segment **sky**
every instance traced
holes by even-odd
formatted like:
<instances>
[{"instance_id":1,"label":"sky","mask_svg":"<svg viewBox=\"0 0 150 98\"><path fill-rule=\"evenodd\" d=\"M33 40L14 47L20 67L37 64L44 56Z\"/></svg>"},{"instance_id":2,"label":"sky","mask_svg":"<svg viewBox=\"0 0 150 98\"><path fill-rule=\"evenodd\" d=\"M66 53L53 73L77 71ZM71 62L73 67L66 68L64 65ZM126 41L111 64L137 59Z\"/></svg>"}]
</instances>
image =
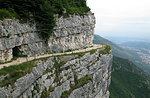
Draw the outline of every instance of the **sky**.
<instances>
[{"instance_id":1,"label":"sky","mask_svg":"<svg viewBox=\"0 0 150 98\"><path fill-rule=\"evenodd\" d=\"M90 8L95 15L96 19L96 24L95 33L105 37L105 36L120 37L127 37L146 38L150 38L150 0L87 0L87 3Z\"/></svg>"}]
</instances>

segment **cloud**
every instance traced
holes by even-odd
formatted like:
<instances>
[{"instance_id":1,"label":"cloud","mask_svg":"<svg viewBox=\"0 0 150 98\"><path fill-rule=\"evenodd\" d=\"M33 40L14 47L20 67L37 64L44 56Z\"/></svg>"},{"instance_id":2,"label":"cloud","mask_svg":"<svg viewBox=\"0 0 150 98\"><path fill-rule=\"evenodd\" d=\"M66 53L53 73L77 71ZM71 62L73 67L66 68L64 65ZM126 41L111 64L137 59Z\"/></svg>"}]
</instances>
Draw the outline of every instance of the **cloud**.
<instances>
[{"instance_id":1,"label":"cloud","mask_svg":"<svg viewBox=\"0 0 150 98\"><path fill-rule=\"evenodd\" d=\"M126 32L126 35L131 35L131 31L132 32L132 36L136 35L137 31L141 36L143 34L143 36L148 35L150 36L150 29L149 31L150 25L150 0L88 0L88 4L94 13L95 13L97 21L95 32L96 30L96 33L105 34L110 34L110 32L113 32L112 36L118 35L119 34L115 32ZM142 33L144 32L148 32L146 33Z\"/></svg>"},{"instance_id":2,"label":"cloud","mask_svg":"<svg viewBox=\"0 0 150 98\"><path fill-rule=\"evenodd\" d=\"M95 1L91 0L88 0L88 4L97 15L107 16L111 16L112 18L115 17L141 17L150 16L150 13L147 12L150 12L150 0L93 0Z\"/></svg>"}]
</instances>

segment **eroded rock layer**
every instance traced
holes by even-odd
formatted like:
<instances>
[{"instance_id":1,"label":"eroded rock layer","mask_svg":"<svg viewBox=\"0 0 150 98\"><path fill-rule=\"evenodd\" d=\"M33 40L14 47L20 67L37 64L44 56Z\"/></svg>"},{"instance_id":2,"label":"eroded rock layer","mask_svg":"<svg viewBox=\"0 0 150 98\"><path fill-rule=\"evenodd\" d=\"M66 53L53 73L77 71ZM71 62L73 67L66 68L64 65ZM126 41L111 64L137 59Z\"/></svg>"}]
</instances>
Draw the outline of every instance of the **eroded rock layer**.
<instances>
[{"instance_id":1,"label":"eroded rock layer","mask_svg":"<svg viewBox=\"0 0 150 98\"><path fill-rule=\"evenodd\" d=\"M66 18L61 17L59 18L58 19L56 15L56 22L57 26L55 27L53 32L51 36L47 41L40 37L39 33L37 33L36 25L28 23L20 23L18 20L6 19L2 21L0 21L0 62L4 62L9 61L13 58L13 56L21 54L29 56L34 56L43 54L49 52L60 51L64 51L64 50L81 48L89 46L92 44L95 21L95 19L94 15L90 12L83 16L77 15L71 15L70 17ZM16 50L17 52L19 54L16 54Z\"/></svg>"},{"instance_id":2,"label":"eroded rock layer","mask_svg":"<svg viewBox=\"0 0 150 98\"><path fill-rule=\"evenodd\" d=\"M0 90L0 98L109 98L109 93L108 88L110 83L111 73L112 57L111 53L105 54L101 54L102 52L100 51L106 51L102 49L97 49L84 53L79 53L68 55L52 57L34 61L34 65L36 62L36 66L34 66L30 72L14 81L14 80L10 83L4 84L4 81L7 81L8 77L11 78L11 73L0 76L0 81L1 85Z\"/></svg>"}]
</instances>

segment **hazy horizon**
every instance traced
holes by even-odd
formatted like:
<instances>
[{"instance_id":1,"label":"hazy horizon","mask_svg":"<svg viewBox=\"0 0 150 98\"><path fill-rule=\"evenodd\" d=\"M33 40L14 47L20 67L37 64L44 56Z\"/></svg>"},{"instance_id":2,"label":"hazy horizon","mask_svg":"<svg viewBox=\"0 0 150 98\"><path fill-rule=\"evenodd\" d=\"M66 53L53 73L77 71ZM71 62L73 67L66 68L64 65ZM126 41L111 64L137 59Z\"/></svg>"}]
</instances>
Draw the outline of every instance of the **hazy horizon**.
<instances>
[{"instance_id":1,"label":"hazy horizon","mask_svg":"<svg viewBox=\"0 0 150 98\"><path fill-rule=\"evenodd\" d=\"M144 38L148 39L150 36L150 5L150 0L112 0L93 0L87 0L88 4L92 11L93 12L95 13L96 19L96 23L95 34L101 35L101 36L105 37L109 36L114 37L120 37L139 38Z\"/></svg>"}]
</instances>

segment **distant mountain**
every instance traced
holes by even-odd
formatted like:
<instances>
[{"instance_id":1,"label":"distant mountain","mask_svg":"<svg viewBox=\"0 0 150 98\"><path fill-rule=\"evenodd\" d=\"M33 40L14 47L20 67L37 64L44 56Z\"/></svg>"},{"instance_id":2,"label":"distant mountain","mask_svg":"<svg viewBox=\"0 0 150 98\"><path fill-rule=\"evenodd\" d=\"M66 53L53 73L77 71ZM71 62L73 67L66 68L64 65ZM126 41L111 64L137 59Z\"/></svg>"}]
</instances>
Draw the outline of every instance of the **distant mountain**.
<instances>
[{"instance_id":1,"label":"distant mountain","mask_svg":"<svg viewBox=\"0 0 150 98\"><path fill-rule=\"evenodd\" d=\"M112 51L113 55L119 57L123 58L128 59L134 63L139 67L149 74L150 74L150 65L143 62L142 61L141 57L145 58L144 59L148 57L146 57L142 55L140 56L141 55L137 54L137 52L139 53L139 51L137 51L138 47L145 47L147 49L150 45L150 44L146 43L144 44L143 42L139 43L135 42L118 44L117 45L114 43L98 35L95 35L94 38L93 43L98 44L108 44L112 46ZM145 50L140 50L143 52L140 52L141 53L146 51L148 50L143 49ZM130 47L130 46L134 46L135 47ZM145 61L149 60L148 58L147 60ZM146 52L145 54L147 54Z\"/></svg>"},{"instance_id":2,"label":"distant mountain","mask_svg":"<svg viewBox=\"0 0 150 98\"><path fill-rule=\"evenodd\" d=\"M127 52L122 48L121 48L114 43L98 35L94 35L94 38L93 43L98 44L107 44L111 45L113 50L112 51L113 55L116 56L123 58L129 58L133 56Z\"/></svg>"},{"instance_id":3,"label":"distant mountain","mask_svg":"<svg viewBox=\"0 0 150 98\"><path fill-rule=\"evenodd\" d=\"M128 41L120 44L121 46L125 46L137 48L139 49L140 48L150 49L150 42L138 41Z\"/></svg>"},{"instance_id":4,"label":"distant mountain","mask_svg":"<svg viewBox=\"0 0 150 98\"><path fill-rule=\"evenodd\" d=\"M150 73L150 42L138 41L126 41L128 42L124 42L120 44L118 44L118 45L123 48L123 49L127 51L131 54L133 54L135 58L131 60L135 62L135 64L139 65L139 67L143 69L148 73Z\"/></svg>"},{"instance_id":5,"label":"distant mountain","mask_svg":"<svg viewBox=\"0 0 150 98\"><path fill-rule=\"evenodd\" d=\"M113 65L112 80L110 87L110 98L150 98L150 85L149 76L148 76L139 68L133 63L130 61L126 59L123 59L118 57L114 57L113 61Z\"/></svg>"},{"instance_id":6,"label":"distant mountain","mask_svg":"<svg viewBox=\"0 0 150 98\"><path fill-rule=\"evenodd\" d=\"M150 98L150 76L148 75L141 69L134 64L138 58L136 53L131 52L133 51L126 50L122 48L121 48L112 42L99 36L100 35L95 35L94 37L94 41L92 41L96 44L110 44L112 46L114 58L113 60L112 71L112 79L109 90L110 92L110 98ZM135 61L134 63L130 61L129 60L131 60ZM126 59L122 59L124 58L128 58ZM117 56L119 57L116 57ZM139 60L140 62L140 59Z\"/></svg>"}]
</instances>

